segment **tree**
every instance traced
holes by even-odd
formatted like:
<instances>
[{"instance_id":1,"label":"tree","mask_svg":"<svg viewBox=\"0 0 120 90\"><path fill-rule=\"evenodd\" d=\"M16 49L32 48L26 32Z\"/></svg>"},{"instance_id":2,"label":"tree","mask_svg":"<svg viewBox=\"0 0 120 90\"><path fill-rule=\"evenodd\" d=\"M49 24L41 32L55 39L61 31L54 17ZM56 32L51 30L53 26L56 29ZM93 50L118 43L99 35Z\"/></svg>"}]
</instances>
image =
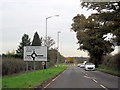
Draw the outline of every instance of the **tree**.
<instances>
[{"instance_id":1,"label":"tree","mask_svg":"<svg viewBox=\"0 0 120 90\"><path fill-rule=\"evenodd\" d=\"M44 43L44 45L48 47L48 50L52 48L51 47L55 44L55 42L49 35L47 38L47 42L45 37L45 39L43 39Z\"/></svg>"},{"instance_id":2,"label":"tree","mask_svg":"<svg viewBox=\"0 0 120 90\"><path fill-rule=\"evenodd\" d=\"M24 46L30 46L31 42L30 41L29 35L25 34L22 36L22 42L21 40L19 47L18 45L18 49L16 51L17 55L19 55L22 59L23 57Z\"/></svg>"},{"instance_id":3,"label":"tree","mask_svg":"<svg viewBox=\"0 0 120 90\"><path fill-rule=\"evenodd\" d=\"M120 32L119 34L120 30L120 1L118 2L82 2L81 4L82 6L87 8L90 9L97 10L99 15L99 22L101 22L101 21L107 24L105 27L107 28L105 29L109 29L109 33L112 33L114 37L113 37L112 41L114 41L112 42L119 46L120 44Z\"/></svg>"},{"instance_id":4,"label":"tree","mask_svg":"<svg viewBox=\"0 0 120 90\"><path fill-rule=\"evenodd\" d=\"M35 32L34 37L32 42L32 46L41 46L42 42L42 38L40 38L37 32Z\"/></svg>"},{"instance_id":5,"label":"tree","mask_svg":"<svg viewBox=\"0 0 120 90\"><path fill-rule=\"evenodd\" d=\"M113 47L112 49L113 44L109 41L106 41L104 35L108 33L108 30L105 28L103 23L98 21L99 19L99 15L97 14L93 14L87 18L83 15L79 15L79 14L73 18L72 29L73 31L77 32L77 36L78 42L80 46L80 48L78 49L87 50L89 53L90 57L90 61L94 63L96 66L97 68L99 63L100 64L101 63L101 59L103 55L107 55L106 54L111 52L112 50L113 52Z\"/></svg>"}]
</instances>

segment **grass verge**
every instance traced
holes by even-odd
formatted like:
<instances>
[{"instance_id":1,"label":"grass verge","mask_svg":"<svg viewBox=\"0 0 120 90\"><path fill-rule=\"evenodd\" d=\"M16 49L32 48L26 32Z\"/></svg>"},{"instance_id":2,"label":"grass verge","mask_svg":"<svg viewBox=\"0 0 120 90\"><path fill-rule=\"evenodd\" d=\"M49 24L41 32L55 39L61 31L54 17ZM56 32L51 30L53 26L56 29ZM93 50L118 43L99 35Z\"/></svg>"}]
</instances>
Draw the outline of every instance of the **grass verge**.
<instances>
[{"instance_id":1,"label":"grass verge","mask_svg":"<svg viewBox=\"0 0 120 90\"><path fill-rule=\"evenodd\" d=\"M2 80L2 88L33 88L39 85L50 78L52 78L67 68L68 67L62 66L60 67L50 68L46 70L42 71L44 70L41 70L37 71L22 75L13 77L4 77Z\"/></svg>"},{"instance_id":2,"label":"grass verge","mask_svg":"<svg viewBox=\"0 0 120 90\"><path fill-rule=\"evenodd\" d=\"M118 70L114 70L106 68L105 68L100 67L96 68L96 70L104 72L115 75L120 76L120 71Z\"/></svg>"}]
</instances>

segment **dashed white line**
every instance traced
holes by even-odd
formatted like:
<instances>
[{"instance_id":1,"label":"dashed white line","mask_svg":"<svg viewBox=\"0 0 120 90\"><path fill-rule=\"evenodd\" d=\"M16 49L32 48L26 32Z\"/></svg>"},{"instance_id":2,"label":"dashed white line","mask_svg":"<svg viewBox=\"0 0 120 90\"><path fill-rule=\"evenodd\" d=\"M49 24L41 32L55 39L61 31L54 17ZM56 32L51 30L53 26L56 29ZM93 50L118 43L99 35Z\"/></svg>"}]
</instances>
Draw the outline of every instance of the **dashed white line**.
<instances>
[{"instance_id":1,"label":"dashed white line","mask_svg":"<svg viewBox=\"0 0 120 90\"><path fill-rule=\"evenodd\" d=\"M101 87L107 90L108 90L106 87L101 84L100 85Z\"/></svg>"},{"instance_id":2,"label":"dashed white line","mask_svg":"<svg viewBox=\"0 0 120 90\"><path fill-rule=\"evenodd\" d=\"M98 83L98 81L94 79L91 79L95 82Z\"/></svg>"},{"instance_id":3,"label":"dashed white line","mask_svg":"<svg viewBox=\"0 0 120 90\"><path fill-rule=\"evenodd\" d=\"M85 76L83 77L89 78L91 77Z\"/></svg>"}]
</instances>

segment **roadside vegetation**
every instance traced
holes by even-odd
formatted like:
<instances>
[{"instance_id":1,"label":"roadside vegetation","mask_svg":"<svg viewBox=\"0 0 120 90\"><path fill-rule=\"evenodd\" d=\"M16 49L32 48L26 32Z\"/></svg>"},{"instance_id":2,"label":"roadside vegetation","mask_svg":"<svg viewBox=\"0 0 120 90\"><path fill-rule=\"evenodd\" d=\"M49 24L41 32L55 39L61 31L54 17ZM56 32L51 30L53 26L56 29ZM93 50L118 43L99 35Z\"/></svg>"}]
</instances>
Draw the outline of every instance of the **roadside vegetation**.
<instances>
[{"instance_id":1,"label":"roadside vegetation","mask_svg":"<svg viewBox=\"0 0 120 90\"><path fill-rule=\"evenodd\" d=\"M3 77L2 82L2 87L5 88L35 88L35 87L40 85L42 83L50 78L53 78L54 77L67 68L68 67L62 66L58 67L50 68L46 70L38 70L34 72L29 73L25 73L25 74L13 77L9 76L7 77Z\"/></svg>"},{"instance_id":2,"label":"roadside vegetation","mask_svg":"<svg viewBox=\"0 0 120 90\"><path fill-rule=\"evenodd\" d=\"M113 56L111 55L104 56L103 59L102 63L101 64L97 69L98 70L106 72L113 74L119 75L120 77L120 53L117 54Z\"/></svg>"},{"instance_id":3,"label":"roadside vegetation","mask_svg":"<svg viewBox=\"0 0 120 90\"><path fill-rule=\"evenodd\" d=\"M74 17L73 18L73 23L70 25L72 26L71 28L75 33L76 31L76 36L78 40L79 48L77 49L83 50L88 52L90 57L89 62L90 62L94 63L97 69L98 70L115 73L119 74L120 66L120 53L115 55L116 56L111 56L110 53L115 50L115 46L120 46L120 10L120 2L82 2L81 4L82 8L87 8L88 10L90 9L95 10L98 12L91 14L91 15L87 17L82 14L78 14ZM110 39L109 35L113 36Z\"/></svg>"},{"instance_id":4,"label":"roadside vegetation","mask_svg":"<svg viewBox=\"0 0 120 90\"><path fill-rule=\"evenodd\" d=\"M120 71L118 70L116 70L108 68L107 68L100 67L96 68L96 70L104 72L115 75L120 76Z\"/></svg>"},{"instance_id":5,"label":"roadside vegetation","mask_svg":"<svg viewBox=\"0 0 120 90\"><path fill-rule=\"evenodd\" d=\"M24 46L45 46L43 45L47 43L46 42L41 36L40 38L37 32L35 32L34 37L32 42L30 38L29 39L29 35L25 34L22 36L21 41L16 51L13 50L12 52L8 51L7 53L3 54L2 55L2 88L33 88L39 85L50 78L52 78L59 74L61 72L66 69L66 67L58 66L60 67L55 67L55 66L57 59L57 53L59 56L59 63L65 62L64 61L64 56L60 55L60 54L57 50L52 48L52 44L53 45L55 44L54 40L50 37L49 36L47 41L49 41L48 55L47 60L48 58L47 66L47 70L46 68L46 64L44 67L45 70L43 72L43 67L41 63L41 62L36 61L35 63L36 65L36 71L34 71L34 65L32 61L28 61L28 70L26 73L26 62L23 60Z\"/></svg>"},{"instance_id":6,"label":"roadside vegetation","mask_svg":"<svg viewBox=\"0 0 120 90\"><path fill-rule=\"evenodd\" d=\"M7 53L3 54L2 55L2 73L3 77L5 75L10 75L18 73L23 72L26 70L26 62L24 62L23 58L24 46L42 46L46 45L46 43L45 38L44 40L41 36L40 38L37 32L35 32L32 42L31 39L30 40L29 35L25 34L22 36L21 41L16 51L13 50L12 52L8 51ZM57 52L59 55L59 62L60 60L59 64L60 63L64 62L64 56L60 55L60 54L57 50L52 48L52 45L56 44L55 43L53 39L49 36L48 37L48 48L49 46L48 51L48 59L47 57L48 61L47 63L48 68L50 67L54 67L55 63L56 65L57 57ZM41 64L41 62L37 62L37 61L35 62L36 66L36 70L41 70L43 68ZM28 64L28 70L31 71L34 69L33 62L29 61ZM47 68L45 67L44 67L45 69Z\"/></svg>"}]
</instances>

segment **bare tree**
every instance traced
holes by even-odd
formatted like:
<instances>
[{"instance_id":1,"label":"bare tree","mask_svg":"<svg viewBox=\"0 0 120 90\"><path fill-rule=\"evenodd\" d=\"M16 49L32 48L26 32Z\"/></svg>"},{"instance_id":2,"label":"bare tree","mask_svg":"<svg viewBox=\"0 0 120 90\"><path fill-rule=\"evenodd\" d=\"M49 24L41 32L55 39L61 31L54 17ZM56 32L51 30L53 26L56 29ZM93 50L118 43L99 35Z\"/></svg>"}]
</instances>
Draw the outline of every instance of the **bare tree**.
<instances>
[{"instance_id":1,"label":"bare tree","mask_svg":"<svg viewBox=\"0 0 120 90\"><path fill-rule=\"evenodd\" d=\"M43 38L43 45L48 47L48 50L50 50L55 43L55 41L49 36L48 36L46 41L46 37L44 40Z\"/></svg>"}]
</instances>

